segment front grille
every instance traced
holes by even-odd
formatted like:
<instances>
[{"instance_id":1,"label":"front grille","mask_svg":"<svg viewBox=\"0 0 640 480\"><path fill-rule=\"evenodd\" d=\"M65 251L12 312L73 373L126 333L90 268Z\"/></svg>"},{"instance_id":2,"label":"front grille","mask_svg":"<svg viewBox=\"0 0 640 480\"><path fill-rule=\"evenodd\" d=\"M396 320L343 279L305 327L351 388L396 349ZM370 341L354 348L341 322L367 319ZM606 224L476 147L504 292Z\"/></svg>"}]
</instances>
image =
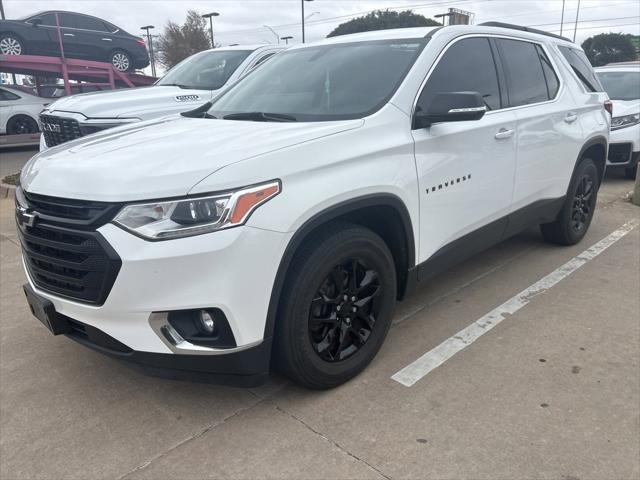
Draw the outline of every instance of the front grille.
<instances>
[{"instance_id":1,"label":"front grille","mask_svg":"<svg viewBox=\"0 0 640 480\"><path fill-rule=\"evenodd\" d=\"M83 136L78 121L73 119L49 115L41 115L40 118L41 127L47 147L51 147L79 138Z\"/></svg>"},{"instance_id":2,"label":"front grille","mask_svg":"<svg viewBox=\"0 0 640 480\"><path fill-rule=\"evenodd\" d=\"M632 151L632 143L617 143L615 144L610 144L609 147L608 158L609 162L614 163L619 163L621 164L630 162Z\"/></svg>"},{"instance_id":3,"label":"front grille","mask_svg":"<svg viewBox=\"0 0 640 480\"><path fill-rule=\"evenodd\" d=\"M37 214L35 221L30 225L17 213L16 217L25 265L34 284L42 290L86 303L101 304L106 300L120 268L121 262L117 254L101 235L94 230L100 223L91 223L94 218L104 218L105 212L111 211L112 204L108 204L97 214L89 207L85 210L90 213L82 214L77 200L70 200L38 196L38 203L30 202L34 196L16 189L16 202L28 212ZM52 212L60 212L60 216L52 216ZM95 202L87 202L91 207L95 207ZM43 198L52 199L50 203L45 202Z\"/></svg>"}]
</instances>

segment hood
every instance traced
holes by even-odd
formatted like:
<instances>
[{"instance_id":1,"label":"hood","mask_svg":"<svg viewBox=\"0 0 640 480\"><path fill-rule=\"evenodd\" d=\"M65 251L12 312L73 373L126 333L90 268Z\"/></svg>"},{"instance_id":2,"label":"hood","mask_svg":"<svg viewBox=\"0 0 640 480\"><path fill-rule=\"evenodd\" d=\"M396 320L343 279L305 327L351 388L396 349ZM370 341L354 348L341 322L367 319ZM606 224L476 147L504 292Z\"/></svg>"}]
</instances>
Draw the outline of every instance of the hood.
<instances>
[{"instance_id":1,"label":"hood","mask_svg":"<svg viewBox=\"0 0 640 480\"><path fill-rule=\"evenodd\" d=\"M171 117L112 129L46 150L33 157L22 170L21 185L28 192L56 197L101 201L119 201L145 200L186 195L193 186L207 176L228 165L299 144L359 127L364 120L351 120L327 122L292 123L258 122ZM242 185L229 185L230 189Z\"/></svg>"},{"instance_id":2,"label":"hood","mask_svg":"<svg viewBox=\"0 0 640 480\"><path fill-rule=\"evenodd\" d=\"M80 94L62 98L50 105L49 110L53 112L70 112L79 113L88 118L138 118L145 120L174 113L190 110L210 100L215 91L205 90L185 89L173 86L152 86L112 91L100 91Z\"/></svg>"},{"instance_id":3,"label":"hood","mask_svg":"<svg viewBox=\"0 0 640 480\"><path fill-rule=\"evenodd\" d=\"M640 112L640 99L636 100L631 100L627 101L623 100L611 100L613 104L613 118L622 116L635 114Z\"/></svg>"}]
</instances>

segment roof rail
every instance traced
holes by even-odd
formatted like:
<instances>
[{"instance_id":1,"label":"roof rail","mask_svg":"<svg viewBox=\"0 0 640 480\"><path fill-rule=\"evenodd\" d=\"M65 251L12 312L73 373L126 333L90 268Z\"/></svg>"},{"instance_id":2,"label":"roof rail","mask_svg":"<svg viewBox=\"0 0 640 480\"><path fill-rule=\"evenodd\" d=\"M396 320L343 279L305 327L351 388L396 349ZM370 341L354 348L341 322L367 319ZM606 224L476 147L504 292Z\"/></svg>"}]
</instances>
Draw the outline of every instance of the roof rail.
<instances>
[{"instance_id":1,"label":"roof rail","mask_svg":"<svg viewBox=\"0 0 640 480\"><path fill-rule=\"evenodd\" d=\"M500 22L492 21L490 22L485 22L478 25L480 26L497 27L517 30L551 37L572 43L572 41L565 37L544 31L536 29L529 27L506 23Z\"/></svg>"}]
</instances>

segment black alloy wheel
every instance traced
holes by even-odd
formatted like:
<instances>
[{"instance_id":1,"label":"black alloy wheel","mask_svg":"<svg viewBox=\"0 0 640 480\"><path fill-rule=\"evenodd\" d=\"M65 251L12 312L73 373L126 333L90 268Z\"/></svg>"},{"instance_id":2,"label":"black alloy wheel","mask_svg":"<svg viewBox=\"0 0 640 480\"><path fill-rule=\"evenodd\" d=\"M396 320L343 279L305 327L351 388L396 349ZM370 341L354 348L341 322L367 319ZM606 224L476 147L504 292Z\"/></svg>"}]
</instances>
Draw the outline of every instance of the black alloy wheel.
<instances>
[{"instance_id":1,"label":"black alloy wheel","mask_svg":"<svg viewBox=\"0 0 640 480\"><path fill-rule=\"evenodd\" d=\"M573 200L573 207L571 216L572 222L572 227L576 233L581 233L587 226L593 212L593 209L595 205L594 184L594 180L587 174L580 176L578 181Z\"/></svg>"},{"instance_id":2,"label":"black alloy wheel","mask_svg":"<svg viewBox=\"0 0 640 480\"><path fill-rule=\"evenodd\" d=\"M328 362L337 362L349 358L365 345L369 339L376 324L376 320L380 310L381 287L378 271L368 267L363 259L353 258L334 267L322 283L310 305L309 326L309 334L314 349L321 359Z\"/></svg>"},{"instance_id":3,"label":"black alloy wheel","mask_svg":"<svg viewBox=\"0 0 640 480\"><path fill-rule=\"evenodd\" d=\"M332 388L345 382L357 375L373 360L383 343L391 324L396 301L397 279L394 257L383 239L367 227L336 220L311 233L296 251L282 287L275 327L273 353L275 367L300 384L313 389Z\"/></svg>"}]
</instances>

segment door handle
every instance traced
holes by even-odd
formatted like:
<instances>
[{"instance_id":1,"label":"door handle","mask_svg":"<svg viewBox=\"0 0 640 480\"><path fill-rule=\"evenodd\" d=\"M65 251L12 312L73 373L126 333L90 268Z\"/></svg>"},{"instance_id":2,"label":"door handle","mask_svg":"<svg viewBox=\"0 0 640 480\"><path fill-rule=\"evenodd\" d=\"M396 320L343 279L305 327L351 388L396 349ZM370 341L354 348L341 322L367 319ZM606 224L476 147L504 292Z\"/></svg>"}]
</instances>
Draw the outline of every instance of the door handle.
<instances>
[{"instance_id":1,"label":"door handle","mask_svg":"<svg viewBox=\"0 0 640 480\"><path fill-rule=\"evenodd\" d=\"M564 121L567 123L572 123L576 121L577 120L577 116L575 113L571 112L564 117Z\"/></svg>"},{"instance_id":2,"label":"door handle","mask_svg":"<svg viewBox=\"0 0 640 480\"><path fill-rule=\"evenodd\" d=\"M515 130L502 128L495 134L495 139L499 140L504 139L510 138L513 134Z\"/></svg>"},{"instance_id":3,"label":"door handle","mask_svg":"<svg viewBox=\"0 0 640 480\"><path fill-rule=\"evenodd\" d=\"M111 42L113 40L109 38L103 38L100 40L107 41Z\"/></svg>"},{"instance_id":4,"label":"door handle","mask_svg":"<svg viewBox=\"0 0 640 480\"><path fill-rule=\"evenodd\" d=\"M74 37L75 35L71 33L64 33L63 35L65 36Z\"/></svg>"}]
</instances>

